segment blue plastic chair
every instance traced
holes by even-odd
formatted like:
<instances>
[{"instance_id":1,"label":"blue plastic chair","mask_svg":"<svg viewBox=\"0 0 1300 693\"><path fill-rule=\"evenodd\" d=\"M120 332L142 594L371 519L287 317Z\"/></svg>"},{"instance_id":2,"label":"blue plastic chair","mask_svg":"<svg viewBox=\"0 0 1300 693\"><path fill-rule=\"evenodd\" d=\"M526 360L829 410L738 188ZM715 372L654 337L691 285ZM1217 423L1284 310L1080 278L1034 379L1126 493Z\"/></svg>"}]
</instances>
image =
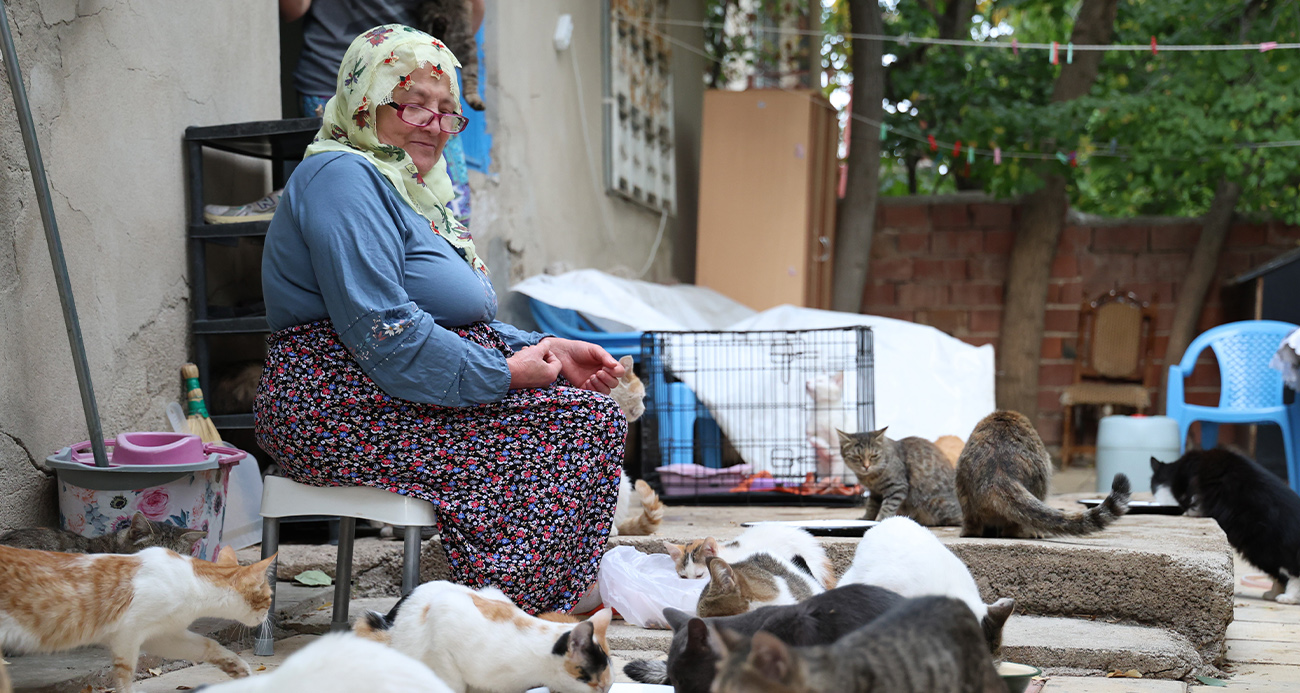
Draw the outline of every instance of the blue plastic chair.
<instances>
[{"instance_id":1,"label":"blue plastic chair","mask_svg":"<svg viewBox=\"0 0 1300 693\"><path fill-rule=\"evenodd\" d=\"M1280 372L1269 367L1269 363L1284 338L1297 329L1296 325L1284 322L1259 320L1229 323L1209 329L1191 342L1179 364L1170 366L1167 390L1166 414L1178 422L1182 448L1185 452L1188 430L1193 422L1201 421L1201 444L1204 449L1217 445L1219 424L1273 424L1280 427L1284 443L1289 484L1295 489L1300 481L1300 460L1297 456L1297 435L1300 431L1300 400L1288 405L1283 402L1284 386ZM1198 356L1207 348L1212 349L1219 364L1221 393L1218 407L1186 404L1184 394L1184 379L1192 374Z\"/></svg>"},{"instance_id":2,"label":"blue plastic chair","mask_svg":"<svg viewBox=\"0 0 1300 693\"><path fill-rule=\"evenodd\" d=\"M694 458L696 420L702 418L701 442L704 466L721 467L721 433L716 423L704 408L699 406L693 391L681 382L667 382L661 359L653 356L645 369L650 382L649 391L655 395L648 404L648 411L658 419L659 442L665 464L692 463ZM560 308L529 297L530 311L542 331L564 338L582 340L600 345L616 358L629 354L638 363L641 358L642 332L608 332L601 330L572 309Z\"/></svg>"}]
</instances>

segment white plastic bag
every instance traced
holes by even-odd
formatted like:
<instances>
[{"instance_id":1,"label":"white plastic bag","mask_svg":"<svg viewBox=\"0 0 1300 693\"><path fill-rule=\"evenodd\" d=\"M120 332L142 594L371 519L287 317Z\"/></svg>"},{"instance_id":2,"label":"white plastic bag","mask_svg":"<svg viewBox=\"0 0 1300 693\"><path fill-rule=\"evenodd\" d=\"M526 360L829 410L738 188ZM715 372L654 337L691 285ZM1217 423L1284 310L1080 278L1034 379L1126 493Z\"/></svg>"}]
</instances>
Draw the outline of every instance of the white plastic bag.
<instances>
[{"instance_id":1,"label":"white plastic bag","mask_svg":"<svg viewBox=\"0 0 1300 693\"><path fill-rule=\"evenodd\" d=\"M617 546L606 552L601 562L598 579L601 598L604 604L617 610L627 622L643 627L665 629L669 627L662 617L664 607L673 607L694 615L700 592L709 581L708 577L687 580L677 575L672 558L665 554L646 554L630 546Z\"/></svg>"}]
</instances>

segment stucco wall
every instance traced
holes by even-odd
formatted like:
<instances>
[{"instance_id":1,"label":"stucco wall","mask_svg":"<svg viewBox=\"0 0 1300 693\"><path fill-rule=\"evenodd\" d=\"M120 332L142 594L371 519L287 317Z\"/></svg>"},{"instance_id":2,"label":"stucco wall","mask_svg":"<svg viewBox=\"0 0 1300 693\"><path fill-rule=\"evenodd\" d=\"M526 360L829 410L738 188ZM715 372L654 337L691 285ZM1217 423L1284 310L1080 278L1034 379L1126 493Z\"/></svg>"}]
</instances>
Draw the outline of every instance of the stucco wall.
<instances>
[{"instance_id":1,"label":"stucco wall","mask_svg":"<svg viewBox=\"0 0 1300 693\"><path fill-rule=\"evenodd\" d=\"M180 397L178 370L188 353L187 324L189 318L182 138L184 127L279 118L277 6L263 0L182 3L171 0L15 0L7 3L61 233L105 433L163 427L165 403ZM0 530L54 520L53 485L38 465L54 449L87 437L45 237L8 86L0 88L0 151L5 163L0 180ZM247 189L261 194L258 181L249 181Z\"/></svg>"},{"instance_id":2,"label":"stucco wall","mask_svg":"<svg viewBox=\"0 0 1300 693\"><path fill-rule=\"evenodd\" d=\"M508 285L539 272L594 268L635 277L647 260L661 220L659 214L603 192L601 17L596 0L530 0L526 2L491 2L486 16L487 118L494 138L492 175L474 181L474 233L481 247L485 247L496 285L504 299ZM700 117L703 94L703 59L680 46L673 46L675 124L677 144L678 201L676 214L668 218L664 236L645 279L653 281L690 280L693 274L694 235ZM574 26L571 48L557 53L552 40L558 16L570 13ZM673 18L703 21L703 3L693 0L669 0ZM702 46L701 28L671 27L666 33L694 47ZM518 304L503 300L503 319L518 318ZM590 152L583 137L579 107L585 111ZM581 80L581 103L573 63Z\"/></svg>"}]
</instances>

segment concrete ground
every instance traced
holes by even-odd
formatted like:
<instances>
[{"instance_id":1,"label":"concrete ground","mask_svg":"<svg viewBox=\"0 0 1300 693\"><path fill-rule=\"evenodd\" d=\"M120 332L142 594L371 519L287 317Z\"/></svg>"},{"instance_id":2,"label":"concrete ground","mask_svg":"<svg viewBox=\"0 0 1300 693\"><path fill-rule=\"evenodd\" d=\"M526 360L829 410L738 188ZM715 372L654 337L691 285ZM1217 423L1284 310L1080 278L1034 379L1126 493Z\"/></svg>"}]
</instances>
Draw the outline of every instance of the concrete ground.
<instances>
[{"instance_id":1,"label":"concrete ground","mask_svg":"<svg viewBox=\"0 0 1300 693\"><path fill-rule=\"evenodd\" d=\"M1300 691L1300 607L1280 605L1260 598L1267 587L1256 579L1258 571L1238 558L1234 566L1233 622L1227 626L1227 690L1269 692ZM9 657L17 691L49 693L103 693L102 680L95 675L108 658L100 651L84 650L50 657ZM289 616L273 657L256 657L247 648L241 653L257 673L269 671L328 628L332 588L308 588L281 582L278 593L278 607ZM1193 685L1202 691L1210 688L1175 680L1065 676L1052 676L1042 689L1048 693L1187 693ZM143 662L138 690L147 693L169 692L227 680L225 675L210 665L188 666L181 662ZM658 657L664 634L622 625L610 631L618 681L627 681L621 666L630 659ZM665 516L664 535L688 535L737 515L735 509L671 506ZM750 509L765 518L854 517L854 512L845 509L829 510L813 508L754 508ZM1088 468L1058 471L1053 487L1057 493L1095 491L1095 479ZM361 597L353 600L353 616L368 608L387 610L395 597ZM313 549L321 568L333 561L331 547ZM215 631L217 624L197 624L197 630ZM1114 643L1075 643L1103 648ZM1080 630L1076 637L1087 638L1087 630ZM228 630L224 636L239 635Z\"/></svg>"}]
</instances>

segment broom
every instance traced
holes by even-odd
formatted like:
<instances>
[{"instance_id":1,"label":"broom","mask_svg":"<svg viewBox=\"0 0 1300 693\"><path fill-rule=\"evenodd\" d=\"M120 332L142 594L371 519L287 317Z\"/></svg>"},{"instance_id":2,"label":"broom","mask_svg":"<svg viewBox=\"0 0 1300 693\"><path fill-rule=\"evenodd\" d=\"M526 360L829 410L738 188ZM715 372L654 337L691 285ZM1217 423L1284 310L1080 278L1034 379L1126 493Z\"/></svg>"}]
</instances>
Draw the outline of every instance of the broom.
<instances>
[{"instance_id":1,"label":"broom","mask_svg":"<svg viewBox=\"0 0 1300 693\"><path fill-rule=\"evenodd\" d=\"M192 363L185 363L181 369L185 384L188 416L187 421L190 433L198 435L203 442L219 442L221 438L212 421L206 408L202 391L198 379L199 373L196 365Z\"/></svg>"}]
</instances>

